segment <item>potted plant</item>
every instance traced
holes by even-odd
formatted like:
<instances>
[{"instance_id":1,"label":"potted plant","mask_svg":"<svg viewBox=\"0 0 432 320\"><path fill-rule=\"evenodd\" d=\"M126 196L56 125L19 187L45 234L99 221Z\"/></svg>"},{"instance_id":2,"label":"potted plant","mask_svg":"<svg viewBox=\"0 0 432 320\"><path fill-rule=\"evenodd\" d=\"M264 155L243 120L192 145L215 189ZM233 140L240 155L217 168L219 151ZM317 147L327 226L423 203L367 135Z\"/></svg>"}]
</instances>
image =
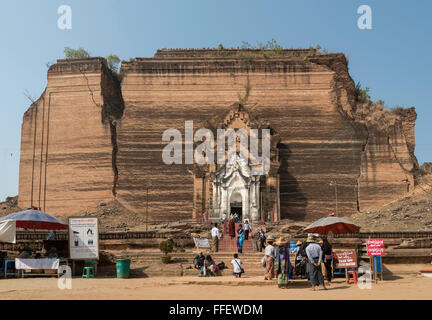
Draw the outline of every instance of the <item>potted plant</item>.
<instances>
[{"instance_id":1,"label":"potted plant","mask_svg":"<svg viewBox=\"0 0 432 320\"><path fill-rule=\"evenodd\" d=\"M162 263L166 264L171 262L171 257L167 254L173 251L173 242L169 240L165 240L160 243L159 248L164 254L161 258Z\"/></svg>"}]
</instances>

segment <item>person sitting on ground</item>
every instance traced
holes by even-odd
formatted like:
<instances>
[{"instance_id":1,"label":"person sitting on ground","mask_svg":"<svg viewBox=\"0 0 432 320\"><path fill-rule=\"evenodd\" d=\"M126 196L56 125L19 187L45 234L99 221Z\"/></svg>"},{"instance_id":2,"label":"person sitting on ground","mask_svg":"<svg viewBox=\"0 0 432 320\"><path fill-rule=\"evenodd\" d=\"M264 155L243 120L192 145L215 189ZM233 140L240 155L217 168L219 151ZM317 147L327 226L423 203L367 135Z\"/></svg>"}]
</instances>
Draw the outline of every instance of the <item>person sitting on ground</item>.
<instances>
[{"instance_id":1,"label":"person sitting on ground","mask_svg":"<svg viewBox=\"0 0 432 320\"><path fill-rule=\"evenodd\" d=\"M209 276L207 275L213 276L215 275L216 267L216 265L214 261L210 255L209 255L205 258L204 263L204 264L201 270L202 271L201 273L205 276Z\"/></svg>"},{"instance_id":2,"label":"person sitting on ground","mask_svg":"<svg viewBox=\"0 0 432 320\"><path fill-rule=\"evenodd\" d=\"M204 264L205 257L202 252L198 252L200 253L195 257L193 262L194 264L194 268L200 270L201 270L201 268Z\"/></svg>"},{"instance_id":3,"label":"person sitting on ground","mask_svg":"<svg viewBox=\"0 0 432 320\"><path fill-rule=\"evenodd\" d=\"M238 254L234 254L234 258L231 262L234 268L233 275L234 276L237 278L241 278L241 274L244 273L244 269L242 267L242 263L241 259L238 258Z\"/></svg>"}]
</instances>

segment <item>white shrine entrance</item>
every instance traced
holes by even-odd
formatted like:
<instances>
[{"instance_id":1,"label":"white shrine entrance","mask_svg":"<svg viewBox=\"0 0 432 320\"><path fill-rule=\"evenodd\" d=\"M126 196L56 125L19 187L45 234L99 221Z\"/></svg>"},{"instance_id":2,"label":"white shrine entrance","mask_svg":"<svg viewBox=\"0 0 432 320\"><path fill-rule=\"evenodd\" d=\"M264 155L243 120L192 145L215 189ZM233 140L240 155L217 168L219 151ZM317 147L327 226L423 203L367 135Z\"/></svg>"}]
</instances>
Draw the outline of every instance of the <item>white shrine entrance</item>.
<instances>
[{"instance_id":1,"label":"white shrine entrance","mask_svg":"<svg viewBox=\"0 0 432 320\"><path fill-rule=\"evenodd\" d=\"M232 213L239 213L241 207L241 215L243 220L248 219L254 221L259 221L259 199L260 175L252 175L250 166L248 164L247 160L238 153L233 153L229 158L227 163L216 172L210 174L213 186L213 215L220 218L224 213L228 216Z\"/></svg>"},{"instance_id":2,"label":"white shrine entrance","mask_svg":"<svg viewBox=\"0 0 432 320\"><path fill-rule=\"evenodd\" d=\"M262 219L276 221L280 219L279 170L280 165L278 144L281 139L268 122L258 120L256 116L252 117L244 106L236 102L229 109L221 122L210 120L201 126L213 130L213 134L217 137L217 129L231 129L235 131L242 129L246 131L250 137L252 129L270 129L270 169L265 175L255 175L256 170L252 170L249 150L237 151L230 154L226 153L224 165L201 165L195 164L189 168L189 172L193 175L194 187L193 202L193 217L197 219L207 216L212 221L219 222L223 214L229 215L236 212L243 220L247 219L251 222L256 223ZM261 145L260 140L257 145ZM217 146L216 142L215 151Z\"/></svg>"}]
</instances>

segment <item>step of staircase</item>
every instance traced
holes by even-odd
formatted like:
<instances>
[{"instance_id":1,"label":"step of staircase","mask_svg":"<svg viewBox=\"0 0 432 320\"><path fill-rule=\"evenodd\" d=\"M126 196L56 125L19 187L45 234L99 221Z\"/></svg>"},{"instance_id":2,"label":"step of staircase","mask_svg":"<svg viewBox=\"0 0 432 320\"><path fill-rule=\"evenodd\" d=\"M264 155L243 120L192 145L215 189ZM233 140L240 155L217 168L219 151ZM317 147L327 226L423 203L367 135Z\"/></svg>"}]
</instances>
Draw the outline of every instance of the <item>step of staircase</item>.
<instances>
[{"instance_id":1,"label":"step of staircase","mask_svg":"<svg viewBox=\"0 0 432 320\"><path fill-rule=\"evenodd\" d=\"M228 232L229 228L228 227L228 223L226 222L223 226L221 234L222 236L219 242L219 251L224 252L232 252L234 253L238 251L237 246L237 230L239 227L240 223L236 223L235 226L236 233L236 237L232 238L230 236ZM245 252L254 252L253 245L253 233L253 229L252 231L249 235L248 240L244 239L243 244L242 251Z\"/></svg>"}]
</instances>

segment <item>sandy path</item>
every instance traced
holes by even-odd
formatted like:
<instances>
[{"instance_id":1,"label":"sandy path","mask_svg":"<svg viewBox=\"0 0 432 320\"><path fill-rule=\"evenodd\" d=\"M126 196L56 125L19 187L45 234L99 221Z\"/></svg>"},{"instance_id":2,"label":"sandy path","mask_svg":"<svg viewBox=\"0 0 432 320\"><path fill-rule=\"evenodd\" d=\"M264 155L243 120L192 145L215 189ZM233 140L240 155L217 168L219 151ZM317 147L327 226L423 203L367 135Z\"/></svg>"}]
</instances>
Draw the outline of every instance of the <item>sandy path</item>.
<instances>
[{"instance_id":1,"label":"sandy path","mask_svg":"<svg viewBox=\"0 0 432 320\"><path fill-rule=\"evenodd\" d=\"M290 289L278 289L276 285L263 281L261 277L234 279L230 276L214 278L178 277L168 278L166 282L161 278L133 279L83 279L77 278L73 279L72 290L58 290L56 278L43 278L9 279L1 280L0 295L1 299L154 299L158 300L165 299L173 300L186 299L259 299L265 298L272 299L432 299L432 278L427 278L420 276L408 275L399 277L393 280L388 280L372 286L372 290L361 290L355 285L347 285L343 279L337 279L330 289L326 291L321 290L316 292L311 291L305 282L291 285Z\"/></svg>"}]
</instances>

